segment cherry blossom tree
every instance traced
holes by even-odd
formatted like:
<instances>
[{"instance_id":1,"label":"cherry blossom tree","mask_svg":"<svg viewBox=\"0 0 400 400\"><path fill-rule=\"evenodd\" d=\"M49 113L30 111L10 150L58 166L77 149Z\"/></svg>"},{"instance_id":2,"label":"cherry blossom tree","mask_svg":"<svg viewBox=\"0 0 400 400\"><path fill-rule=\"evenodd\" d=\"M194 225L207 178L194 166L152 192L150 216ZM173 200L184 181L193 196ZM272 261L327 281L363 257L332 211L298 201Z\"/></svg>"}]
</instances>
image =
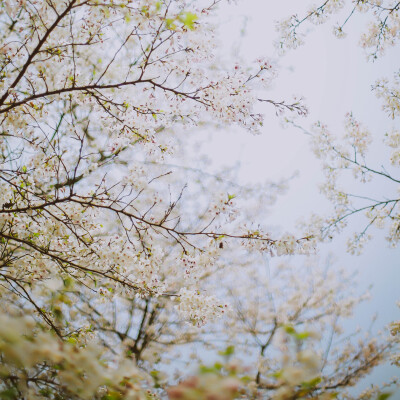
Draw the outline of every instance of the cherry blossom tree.
<instances>
[{"instance_id":1,"label":"cherry blossom tree","mask_svg":"<svg viewBox=\"0 0 400 400\"><path fill-rule=\"evenodd\" d=\"M327 301L316 307L315 298L340 295L341 286L320 287L297 313L295 303L313 284L294 285L286 308L267 314L261 330L245 331L237 323L240 298L227 277L241 276L239 268L256 277L260 257L309 253L317 244L314 235L279 234L260 223L266 210L250 205L271 201L286 186L283 182L250 188L236 180L234 175L206 173L190 162L193 155L185 151L195 128L236 126L255 134L264 122L255 105L275 107L277 113L294 112L303 116L307 110L300 102L288 103L267 98L267 89L277 73L272 62L262 58L243 66L217 59L214 19L220 0L197 1L175 0L60 0L1 0L0 5L0 147L1 151L0 268L1 323L0 328L1 377L0 396L13 399L137 399L185 396L207 397L212 389L222 398L262 396L268 371L261 360L251 381L244 379L246 369L229 364L209 370L192 381L184 380L167 389L161 369L166 368L177 348L195 343L209 343L206 331L225 336L233 325L238 325L237 333L256 338L280 331L282 345L272 352L282 363L282 373L272 389L273 398L303 397L349 386L388 356L389 342L368 342L368 350L347 349L328 367L338 369L322 380L318 354L312 355L302 344L309 336L297 328L306 324L303 313L314 313L310 329L323 330L332 316L345 316L357 301L338 299L340 307L334 312ZM247 318L252 319L253 296L246 299ZM253 282L243 279L244 292L253 290ZM340 368L353 367L346 376Z\"/></svg>"},{"instance_id":2,"label":"cherry blossom tree","mask_svg":"<svg viewBox=\"0 0 400 400\"><path fill-rule=\"evenodd\" d=\"M256 133L262 124L262 116L254 111L255 104L262 101L283 110L305 112L300 104L277 103L263 96L276 71L268 60L258 60L247 66L219 66L214 52L215 42L212 18L219 1L199 2L195 5L184 1L1 1L1 70L0 93L1 135L1 289L4 323L11 328L2 335L5 370L3 396L34 398L117 396L125 398L141 396L134 383L124 382L125 376L136 376L132 369L116 368L118 378L112 378L114 372L93 366L107 353L110 368L125 364L125 355L133 366L151 367L151 356L172 344L178 344L183 340L179 332L183 323L199 326L225 313L226 305L215 293L207 293L199 282L220 267L222 255L229 252L229 246L281 254L307 250L312 238L295 238L290 235L275 239L260 225L254 230L245 215L238 217L233 195L226 194L224 183L205 200L196 198L196 194L166 160L197 125L236 125ZM6 353L9 343L14 343L24 354ZM98 342L101 351L90 350L93 339ZM87 364L79 366L79 359L91 356ZM19 335L29 329L33 336ZM69 355L77 349L76 361ZM96 369L96 377L87 373ZM212 177L215 184L222 178Z\"/></svg>"},{"instance_id":3,"label":"cherry blossom tree","mask_svg":"<svg viewBox=\"0 0 400 400\"><path fill-rule=\"evenodd\" d=\"M345 321L352 317L358 304L368 299L368 292L361 294L355 283L357 278L338 268L329 259L324 262L317 258L310 258L302 265L285 261L267 262L260 257L259 262L238 266L237 274L232 274L226 285L230 308L222 326L213 324L204 328L208 342L225 355L221 343L229 343L235 358L242 360L239 365L247 365L245 373L250 379L248 390L252 391L254 398L320 398L335 398L338 392L344 398L376 398L386 385L390 386L397 381L388 378L385 386L374 385L356 394L347 390L357 384L377 366L390 360L395 343L395 338L387 338L387 332L377 336L373 331L362 332L358 331L351 334L343 328ZM240 281L235 279L245 267L246 273Z\"/></svg>"}]
</instances>

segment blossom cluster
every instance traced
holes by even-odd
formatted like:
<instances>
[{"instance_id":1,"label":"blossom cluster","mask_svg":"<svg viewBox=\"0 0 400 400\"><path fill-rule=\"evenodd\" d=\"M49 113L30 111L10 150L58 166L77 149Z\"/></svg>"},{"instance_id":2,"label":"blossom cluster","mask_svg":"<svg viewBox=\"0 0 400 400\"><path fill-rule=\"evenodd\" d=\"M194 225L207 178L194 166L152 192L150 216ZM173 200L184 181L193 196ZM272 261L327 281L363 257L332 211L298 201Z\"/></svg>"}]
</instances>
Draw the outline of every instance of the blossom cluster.
<instances>
[{"instance_id":1,"label":"blossom cluster","mask_svg":"<svg viewBox=\"0 0 400 400\"><path fill-rule=\"evenodd\" d=\"M0 315L0 351L2 355L1 371L2 375L2 395L11 398L22 398L37 399L62 397L84 399L104 398L104 396L112 396L116 399L126 399L137 400L146 398L145 390L141 388L142 375L133 362L125 359L108 364L101 360L102 354L102 346L96 346L92 343L85 347L78 347L69 342L63 342L46 331L39 331L33 319Z\"/></svg>"},{"instance_id":2,"label":"blossom cluster","mask_svg":"<svg viewBox=\"0 0 400 400\"><path fill-rule=\"evenodd\" d=\"M333 30L336 37L341 38L346 37L345 26L355 13L368 13L372 15L367 31L362 34L360 40L360 45L366 50L368 57L374 59L383 54L388 47L395 45L400 36L400 6L398 2L394 0L328 0L312 7L301 17L294 15L278 23L277 28L279 35L276 45L281 52L285 52L290 49L294 49L303 44L305 35L302 31L302 25L308 22L315 25L324 23L336 15L345 14L341 19L344 22L339 22L334 25Z\"/></svg>"},{"instance_id":3,"label":"blossom cluster","mask_svg":"<svg viewBox=\"0 0 400 400\"><path fill-rule=\"evenodd\" d=\"M348 242L348 250L352 253L359 253L367 242L372 238L368 231L373 226L382 229L387 228L387 239L391 246L396 247L399 241L398 227L399 223L399 217L398 180L395 173L386 168L379 169L372 166L368 160L368 152L373 142L371 133L350 113L346 115L344 126L345 132L341 141L336 138L323 123L314 123L312 137L312 147L315 155L322 160L325 177L325 183L320 187L322 191L333 204L335 211L333 215L328 218L313 219L310 228L315 235L319 235L322 239L331 238L333 233L342 230L354 214L363 213L367 219L367 223L362 231L355 234ZM395 194L382 199L374 194L370 195L358 194L347 188L344 179L347 172L351 172L354 178L368 187L372 185L371 181L384 178L393 185ZM392 101L391 96L396 97L396 82L392 91L389 87L389 82L381 79L374 87L377 97L384 100L384 110L390 110L390 117L395 118L396 100ZM399 139L397 130L394 126L393 129L384 136L383 143L392 150L389 157L392 167L398 167Z\"/></svg>"}]
</instances>

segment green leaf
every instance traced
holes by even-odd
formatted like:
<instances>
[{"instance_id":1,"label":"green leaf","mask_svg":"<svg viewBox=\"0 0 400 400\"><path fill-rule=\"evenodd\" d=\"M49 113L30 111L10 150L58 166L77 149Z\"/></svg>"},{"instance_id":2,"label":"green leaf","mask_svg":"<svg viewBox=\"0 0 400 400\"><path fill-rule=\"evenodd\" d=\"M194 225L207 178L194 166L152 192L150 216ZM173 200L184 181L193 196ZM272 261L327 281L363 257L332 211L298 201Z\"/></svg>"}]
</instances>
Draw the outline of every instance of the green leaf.
<instances>
[{"instance_id":1,"label":"green leaf","mask_svg":"<svg viewBox=\"0 0 400 400\"><path fill-rule=\"evenodd\" d=\"M190 12L185 12L181 14L180 14L178 18L180 22L181 22L185 25L184 26L191 30L195 29L194 28L194 22L198 19L197 15Z\"/></svg>"},{"instance_id":2,"label":"green leaf","mask_svg":"<svg viewBox=\"0 0 400 400\"><path fill-rule=\"evenodd\" d=\"M223 364L219 362L216 362L214 365L214 369L218 371L222 370L223 366Z\"/></svg>"},{"instance_id":3,"label":"green leaf","mask_svg":"<svg viewBox=\"0 0 400 400\"><path fill-rule=\"evenodd\" d=\"M7 389L1 392L0 393L0 399L5 400L12 400L17 399L18 395L18 393L16 389L14 388L9 388L11 389Z\"/></svg>"},{"instance_id":4,"label":"green leaf","mask_svg":"<svg viewBox=\"0 0 400 400\"><path fill-rule=\"evenodd\" d=\"M289 325L285 325L284 328L286 333L290 335L294 335L296 334L296 330L292 327L294 326Z\"/></svg>"},{"instance_id":5,"label":"green leaf","mask_svg":"<svg viewBox=\"0 0 400 400\"><path fill-rule=\"evenodd\" d=\"M222 356L230 356L234 354L235 348L235 347L231 345L229 346L223 351L219 351L218 354Z\"/></svg>"},{"instance_id":6,"label":"green leaf","mask_svg":"<svg viewBox=\"0 0 400 400\"><path fill-rule=\"evenodd\" d=\"M305 331L305 332L296 333L294 336L297 340L303 340L307 339L310 335L310 333Z\"/></svg>"},{"instance_id":7,"label":"green leaf","mask_svg":"<svg viewBox=\"0 0 400 400\"><path fill-rule=\"evenodd\" d=\"M204 374L209 373L215 373L215 369L211 367L204 366L200 366L199 371L200 369L200 373Z\"/></svg>"},{"instance_id":8,"label":"green leaf","mask_svg":"<svg viewBox=\"0 0 400 400\"><path fill-rule=\"evenodd\" d=\"M50 388L42 388L44 389L40 389L39 392L41 395L47 398L50 398L52 394L52 392Z\"/></svg>"},{"instance_id":9,"label":"green leaf","mask_svg":"<svg viewBox=\"0 0 400 400\"><path fill-rule=\"evenodd\" d=\"M166 25L167 29L171 30L175 30L176 28L175 20L170 18L167 18L165 22L166 22Z\"/></svg>"},{"instance_id":10,"label":"green leaf","mask_svg":"<svg viewBox=\"0 0 400 400\"><path fill-rule=\"evenodd\" d=\"M111 391L113 392L110 392L104 396L103 396L102 400L120 400L122 399L122 395L119 393L115 391Z\"/></svg>"},{"instance_id":11,"label":"green leaf","mask_svg":"<svg viewBox=\"0 0 400 400\"><path fill-rule=\"evenodd\" d=\"M392 393L390 392L383 392L385 393L380 393L377 398L377 400L385 400L392 396Z\"/></svg>"},{"instance_id":12,"label":"green leaf","mask_svg":"<svg viewBox=\"0 0 400 400\"><path fill-rule=\"evenodd\" d=\"M321 382L321 377L317 377L307 382L304 382L300 385L304 388L307 389L311 389L315 387L315 386Z\"/></svg>"},{"instance_id":13,"label":"green leaf","mask_svg":"<svg viewBox=\"0 0 400 400\"><path fill-rule=\"evenodd\" d=\"M74 345L78 343L77 339L73 337L69 337L67 340L68 343L69 341L69 343Z\"/></svg>"},{"instance_id":14,"label":"green leaf","mask_svg":"<svg viewBox=\"0 0 400 400\"><path fill-rule=\"evenodd\" d=\"M270 376L277 379L281 378L281 377L283 374L284 370L280 370L275 372L271 374L268 375Z\"/></svg>"},{"instance_id":15,"label":"green leaf","mask_svg":"<svg viewBox=\"0 0 400 400\"><path fill-rule=\"evenodd\" d=\"M252 381L253 379L253 378L247 375L240 377L240 381L245 382L243 383L248 383Z\"/></svg>"}]
</instances>

